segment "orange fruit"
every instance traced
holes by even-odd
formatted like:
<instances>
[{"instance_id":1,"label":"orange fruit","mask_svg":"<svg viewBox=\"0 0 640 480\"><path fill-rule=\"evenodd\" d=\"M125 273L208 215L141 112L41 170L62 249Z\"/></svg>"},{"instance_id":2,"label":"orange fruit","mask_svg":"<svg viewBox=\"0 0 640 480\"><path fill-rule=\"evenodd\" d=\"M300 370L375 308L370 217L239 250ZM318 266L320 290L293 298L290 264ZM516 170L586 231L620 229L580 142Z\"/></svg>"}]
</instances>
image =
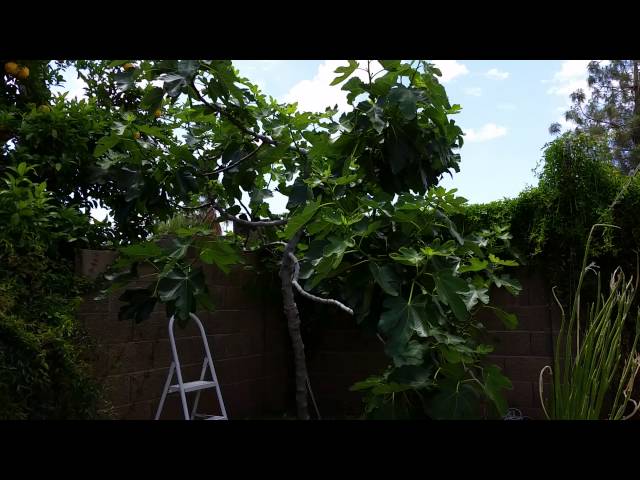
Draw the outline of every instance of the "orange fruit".
<instances>
[{"instance_id":1,"label":"orange fruit","mask_svg":"<svg viewBox=\"0 0 640 480\"><path fill-rule=\"evenodd\" d=\"M15 76L21 80L26 80L29 76L29 68L25 66L19 68Z\"/></svg>"},{"instance_id":2,"label":"orange fruit","mask_svg":"<svg viewBox=\"0 0 640 480\"><path fill-rule=\"evenodd\" d=\"M123 65L123 68L126 70L134 69L135 67L135 65L131 63L127 63Z\"/></svg>"},{"instance_id":3,"label":"orange fruit","mask_svg":"<svg viewBox=\"0 0 640 480\"><path fill-rule=\"evenodd\" d=\"M8 62L3 66L6 73L14 76L18 73L19 68L18 64L14 62Z\"/></svg>"},{"instance_id":4,"label":"orange fruit","mask_svg":"<svg viewBox=\"0 0 640 480\"><path fill-rule=\"evenodd\" d=\"M159 118L162 114L162 111L159 109L158 109L154 111L154 114L155 118Z\"/></svg>"}]
</instances>

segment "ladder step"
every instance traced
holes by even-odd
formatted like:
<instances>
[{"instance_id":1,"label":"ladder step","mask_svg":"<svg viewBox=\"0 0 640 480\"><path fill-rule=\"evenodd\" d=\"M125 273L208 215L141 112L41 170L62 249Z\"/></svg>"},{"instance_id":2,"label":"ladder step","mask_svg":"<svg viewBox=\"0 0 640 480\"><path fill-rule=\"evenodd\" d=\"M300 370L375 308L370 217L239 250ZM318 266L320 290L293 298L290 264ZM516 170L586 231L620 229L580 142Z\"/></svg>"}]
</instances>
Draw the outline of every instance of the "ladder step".
<instances>
[{"instance_id":1,"label":"ladder step","mask_svg":"<svg viewBox=\"0 0 640 480\"><path fill-rule=\"evenodd\" d=\"M189 382L183 383L185 393L195 391L216 387L216 382L212 381L193 381ZM176 384L169 387L168 393L173 393L178 392L180 388L179 384Z\"/></svg>"},{"instance_id":2,"label":"ladder step","mask_svg":"<svg viewBox=\"0 0 640 480\"><path fill-rule=\"evenodd\" d=\"M200 418L204 420L226 420L228 419L224 416L215 415L201 414L196 414L195 416L196 418Z\"/></svg>"}]
</instances>

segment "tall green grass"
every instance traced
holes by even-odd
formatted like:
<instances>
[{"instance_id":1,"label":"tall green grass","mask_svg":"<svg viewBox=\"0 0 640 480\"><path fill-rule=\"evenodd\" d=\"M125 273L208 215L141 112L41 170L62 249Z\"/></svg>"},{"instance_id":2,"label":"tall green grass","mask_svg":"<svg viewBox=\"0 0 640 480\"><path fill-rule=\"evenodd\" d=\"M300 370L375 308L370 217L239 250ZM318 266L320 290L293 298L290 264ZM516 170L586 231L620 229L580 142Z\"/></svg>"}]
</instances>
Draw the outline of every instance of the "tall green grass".
<instances>
[{"instance_id":1,"label":"tall green grass","mask_svg":"<svg viewBox=\"0 0 640 480\"><path fill-rule=\"evenodd\" d=\"M586 245L581 272L568 321L564 311L554 292L554 296L561 310L562 320L555 348L553 367L547 366L541 370L539 380L539 393L543 409L548 419L580 420L592 420L606 418L612 420L629 419L640 410L640 403L631 398L635 379L640 369L640 354L637 349L640 332L640 310L636 313L634 341L629 356L623 361L621 349L623 328L630 315L630 309L638 287L638 277L634 286L633 278L627 280L621 269L617 268L610 277L608 294L602 293L600 272L596 271L593 264L587 265L588 256L594 230L598 227L617 227L606 224L596 224L591 228ZM581 336L580 330L581 294L584 278L591 271L597 275L597 300L588 306L585 333ZM553 388L547 405L545 405L543 384L545 371L551 372ZM606 401L613 401L607 414L602 412ZM571 349L575 339L575 354Z\"/></svg>"}]
</instances>

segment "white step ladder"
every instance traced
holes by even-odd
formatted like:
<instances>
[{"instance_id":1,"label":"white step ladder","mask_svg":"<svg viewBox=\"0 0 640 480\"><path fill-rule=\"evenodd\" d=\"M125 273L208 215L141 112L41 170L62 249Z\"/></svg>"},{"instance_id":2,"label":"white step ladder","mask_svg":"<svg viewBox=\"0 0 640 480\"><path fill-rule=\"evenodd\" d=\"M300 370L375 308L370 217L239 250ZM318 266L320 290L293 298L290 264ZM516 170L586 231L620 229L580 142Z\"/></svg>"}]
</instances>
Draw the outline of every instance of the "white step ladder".
<instances>
[{"instance_id":1,"label":"white step ladder","mask_svg":"<svg viewBox=\"0 0 640 480\"><path fill-rule=\"evenodd\" d=\"M183 379L174 336L174 326L175 318L173 315L169 322L169 334L173 358L158 409L154 420L159 420L166 398L167 394L180 393L184 416L185 420L193 420L196 418L207 420L228 420L224 403L222 397L203 325L197 316L190 312L191 319L198 325L202 338L206 354L203 363L200 379L196 381L184 382ZM215 388L222 415L209 415L197 414L196 411L202 390ZM194 404L190 415L187 405L186 396L187 392L197 392ZM212 381L205 380L207 365L211 373ZM171 384L174 373L177 375L178 384Z\"/></svg>"}]
</instances>

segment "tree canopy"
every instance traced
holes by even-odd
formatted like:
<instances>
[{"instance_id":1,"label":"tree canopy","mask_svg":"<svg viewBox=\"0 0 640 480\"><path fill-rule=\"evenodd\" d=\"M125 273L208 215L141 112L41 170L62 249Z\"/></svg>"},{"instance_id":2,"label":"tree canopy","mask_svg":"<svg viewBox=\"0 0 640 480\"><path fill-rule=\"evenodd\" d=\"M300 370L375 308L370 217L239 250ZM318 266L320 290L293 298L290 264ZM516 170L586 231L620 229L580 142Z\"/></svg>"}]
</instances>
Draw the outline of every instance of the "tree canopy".
<instances>
[{"instance_id":1,"label":"tree canopy","mask_svg":"<svg viewBox=\"0 0 640 480\"><path fill-rule=\"evenodd\" d=\"M478 341L484 327L471 315L480 308L490 308L512 329L516 324L515 316L490 306L488 292L492 284L517 294L520 285L503 270L514 266L507 230L498 227L462 235L452 219L467 201L437 185L442 175L458 171L463 133L452 117L461 107L451 104L438 78L440 71L427 61L382 60L363 64L351 60L337 70L334 82L346 92L351 111L300 112L295 104L284 104L263 93L226 60L116 61L75 61L79 76L86 81L88 101L46 96L21 104L10 96L27 87L17 75L6 73L2 92L7 138L2 154L8 165L33 164L32 179L45 183L55 203L87 218L83 228L98 235L82 234L83 242L117 245L121 254L109 278L119 287L135 276L141 262L156 266L156 288L127 290L121 318L143 321L159 301L183 324L198 306L211 308L201 269L186 253L194 248L199 261L216 265L224 271L241 260L242 248L265 251L276 259L282 284L284 308L294 349L298 417L307 418L307 376L296 294L352 312L359 324L379 334L391 364L387 371L356 386L368 392L368 412L393 417L400 412L396 397L418 396L419 411L434 418L467 418L478 414L476 396L486 396L500 413L507 409L501 391L511 385L498 368L482 362L492 348ZM256 231L249 243L239 244L235 235L220 237L202 225L178 230L174 245L158 244L153 236L157 223L177 213L216 209L217 221L228 220ZM89 221L89 207L100 205L112 211L113 225ZM288 214L272 214L267 200L276 192L286 196ZM57 72L47 61L39 63L48 83ZM359 68L365 80L354 74Z\"/></svg>"},{"instance_id":2,"label":"tree canopy","mask_svg":"<svg viewBox=\"0 0 640 480\"><path fill-rule=\"evenodd\" d=\"M578 132L587 132L594 137L607 138L613 155L613 163L625 173L631 172L640 162L640 66L638 60L611 60L606 62L598 61L591 61L588 66L587 82L590 89L590 97L581 88L571 94L572 107L565 114L566 120L574 122ZM549 128L552 133L559 132L559 124L554 124Z\"/></svg>"}]
</instances>

